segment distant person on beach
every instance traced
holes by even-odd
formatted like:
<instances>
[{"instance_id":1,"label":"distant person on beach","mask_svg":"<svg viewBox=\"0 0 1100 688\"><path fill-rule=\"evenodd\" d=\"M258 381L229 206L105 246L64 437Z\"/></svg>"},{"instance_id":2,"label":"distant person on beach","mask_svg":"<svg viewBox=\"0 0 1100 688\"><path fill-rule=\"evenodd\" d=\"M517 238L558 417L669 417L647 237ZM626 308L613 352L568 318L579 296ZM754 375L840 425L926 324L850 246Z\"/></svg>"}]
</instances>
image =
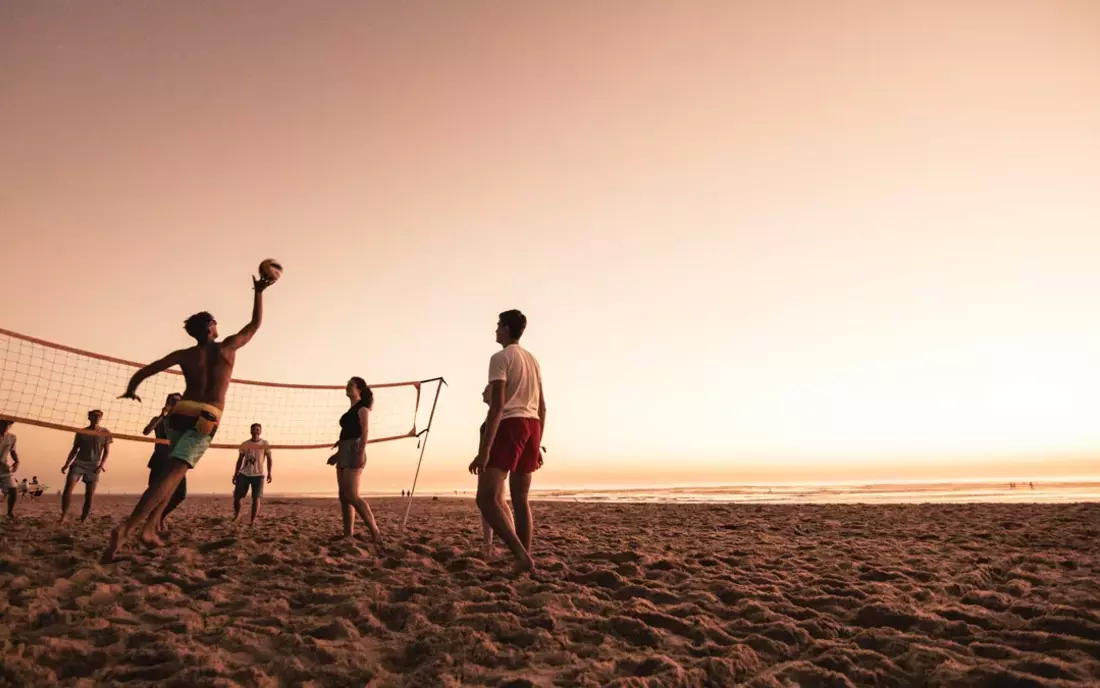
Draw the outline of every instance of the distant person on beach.
<instances>
[{"instance_id":1,"label":"distant person on beach","mask_svg":"<svg viewBox=\"0 0 1100 688\"><path fill-rule=\"evenodd\" d=\"M129 517L112 531L109 544L100 561L109 564L129 534L140 526L139 540L148 547L164 546L155 530L171 497L188 471L195 467L213 440L224 409L226 393L231 380L237 350L249 343L262 323L262 293L272 282L262 278L253 278L254 299L252 318L239 332L218 343L217 320L208 312L195 313L184 322L185 331L196 340L196 346L175 351L137 371L133 376L121 398L140 400L135 392L143 380L176 365L181 368L186 382L185 392L165 420L172 461L168 470L161 474L143 494Z\"/></svg>"},{"instance_id":2,"label":"distant person on beach","mask_svg":"<svg viewBox=\"0 0 1100 688\"><path fill-rule=\"evenodd\" d=\"M519 341L525 330L528 321L520 310L508 310L499 315L496 331L496 341L503 348L490 358L489 371L490 397L485 429L482 435L478 454L468 469L479 477L476 501L482 514L515 557L515 572L520 573L533 569L534 563L530 555L533 533L532 515L528 499L533 472L539 468L541 436L545 426L546 408L539 365L534 356L520 346ZM514 518L510 518L501 496L504 479L508 479Z\"/></svg>"},{"instance_id":3,"label":"distant person on beach","mask_svg":"<svg viewBox=\"0 0 1100 688\"><path fill-rule=\"evenodd\" d=\"M261 438L262 427L260 423L254 423L250 428L251 438L240 445L239 454L232 481L235 486L234 493L234 520L239 521L242 500L251 489L252 495L251 515L249 525L253 526L260 511L265 479L265 468L264 464L266 459L266 482L271 483L273 462L271 449L267 440Z\"/></svg>"},{"instance_id":4,"label":"distant person on beach","mask_svg":"<svg viewBox=\"0 0 1100 688\"><path fill-rule=\"evenodd\" d=\"M376 546L382 547L382 538L369 505L359 494L361 475L366 463L366 447L368 440L369 414L373 404L373 392L362 377L353 377L347 382L346 391L351 407L339 418L340 434L336 444L337 452L328 461L336 467L344 538L354 537L355 513L359 515L367 525Z\"/></svg>"},{"instance_id":5,"label":"distant person on beach","mask_svg":"<svg viewBox=\"0 0 1100 688\"><path fill-rule=\"evenodd\" d=\"M9 519L14 519L14 507L18 497L16 485L14 481L14 473L18 472L19 458L16 449L16 435L9 430L14 421L3 419L0 422L0 493L7 496L7 515ZM10 464L8 459L9 455L11 459Z\"/></svg>"},{"instance_id":6,"label":"distant person on beach","mask_svg":"<svg viewBox=\"0 0 1100 688\"><path fill-rule=\"evenodd\" d=\"M71 450L61 470L63 474L68 473L61 500L61 513L60 522L65 522L70 505L72 493L78 479L85 483L85 496L80 521L84 523L90 514L100 474L104 472L112 439L110 431L100 425L103 415L102 411L93 408L87 415L89 423L84 432L76 433Z\"/></svg>"},{"instance_id":7,"label":"distant person on beach","mask_svg":"<svg viewBox=\"0 0 1100 688\"><path fill-rule=\"evenodd\" d=\"M156 443L153 453L147 465L150 470L148 485L150 487L169 471L174 461L171 457L171 446L167 443ZM151 419L142 432L145 436L154 431L157 440L169 440L165 421L171 413L176 404L183 396L179 393L172 393L167 396L164 407L159 415ZM173 511L186 499L186 476L184 476L169 499L156 527L158 533L167 532L166 518Z\"/></svg>"},{"instance_id":8,"label":"distant person on beach","mask_svg":"<svg viewBox=\"0 0 1100 688\"><path fill-rule=\"evenodd\" d=\"M28 487L29 495L33 498L37 498L42 496L44 491L40 485L38 481L37 476L32 476L31 482Z\"/></svg>"}]
</instances>

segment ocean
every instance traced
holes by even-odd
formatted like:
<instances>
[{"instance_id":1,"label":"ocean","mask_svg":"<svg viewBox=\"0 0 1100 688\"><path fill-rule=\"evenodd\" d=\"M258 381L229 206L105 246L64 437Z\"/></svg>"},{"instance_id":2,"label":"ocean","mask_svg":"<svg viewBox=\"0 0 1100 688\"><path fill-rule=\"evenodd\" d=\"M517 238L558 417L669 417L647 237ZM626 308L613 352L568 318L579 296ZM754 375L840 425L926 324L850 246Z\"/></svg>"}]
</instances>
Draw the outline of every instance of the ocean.
<instances>
[{"instance_id":1,"label":"ocean","mask_svg":"<svg viewBox=\"0 0 1100 688\"><path fill-rule=\"evenodd\" d=\"M1100 475L1085 478L1040 480L1033 481L1009 479L929 482L878 482L870 483L737 485L717 486L677 486L531 490L531 500L618 503L707 503L796 504L983 503L1055 503L1100 501ZM417 497L474 498L473 490L431 490L417 491ZM388 492L364 492L365 497L391 497L401 495ZM336 497L335 493L316 493L297 497Z\"/></svg>"}]
</instances>

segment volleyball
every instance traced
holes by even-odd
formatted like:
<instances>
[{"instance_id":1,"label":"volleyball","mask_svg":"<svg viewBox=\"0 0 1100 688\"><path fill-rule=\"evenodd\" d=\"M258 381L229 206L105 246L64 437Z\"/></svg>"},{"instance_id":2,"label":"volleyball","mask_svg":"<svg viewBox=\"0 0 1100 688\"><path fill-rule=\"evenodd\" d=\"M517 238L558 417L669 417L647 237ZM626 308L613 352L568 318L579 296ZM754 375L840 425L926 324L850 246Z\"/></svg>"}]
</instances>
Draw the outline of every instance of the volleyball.
<instances>
[{"instance_id":1,"label":"volleyball","mask_svg":"<svg viewBox=\"0 0 1100 688\"><path fill-rule=\"evenodd\" d=\"M262 261L259 267L260 276L265 280L269 282L274 282L279 279L282 273L282 266L277 260L269 258Z\"/></svg>"}]
</instances>

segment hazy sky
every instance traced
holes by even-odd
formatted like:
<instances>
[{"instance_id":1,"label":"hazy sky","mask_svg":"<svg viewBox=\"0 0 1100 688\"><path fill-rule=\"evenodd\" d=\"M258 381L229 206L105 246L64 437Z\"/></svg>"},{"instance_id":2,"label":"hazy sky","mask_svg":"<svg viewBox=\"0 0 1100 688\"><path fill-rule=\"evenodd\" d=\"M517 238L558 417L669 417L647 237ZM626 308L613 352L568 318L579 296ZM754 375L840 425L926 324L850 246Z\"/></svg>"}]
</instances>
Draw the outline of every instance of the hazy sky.
<instances>
[{"instance_id":1,"label":"hazy sky","mask_svg":"<svg viewBox=\"0 0 1100 688\"><path fill-rule=\"evenodd\" d=\"M525 343L542 363L549 411L544 485L907 477L1092 472L1100 439L1100 2L1051 0L968 2L264 2L22 2L0 3L0 224L3 234L0 327L144 362L187 343L181 320L196 310L212 310L226 334L246 322L250 306L249 273L264 256L282 259L287 273L269 292L264 328L238 358L237 377L337 385L356 373L374 381L447 377L421 481L426 487L473 487L466 471L485 409L480 400L498 311L517 307L531 319ZM374 448L363 487L406 487L416 461L415 441ZM27 471L57 478L70 437L17 425ZM282 489L334 489L321 453L282 451L276 458ZM148 446L118 442L104 489L142 488ZM217 451L191 477L193 490L226 490L235 454Z\"/></svg>"}]
</instances>

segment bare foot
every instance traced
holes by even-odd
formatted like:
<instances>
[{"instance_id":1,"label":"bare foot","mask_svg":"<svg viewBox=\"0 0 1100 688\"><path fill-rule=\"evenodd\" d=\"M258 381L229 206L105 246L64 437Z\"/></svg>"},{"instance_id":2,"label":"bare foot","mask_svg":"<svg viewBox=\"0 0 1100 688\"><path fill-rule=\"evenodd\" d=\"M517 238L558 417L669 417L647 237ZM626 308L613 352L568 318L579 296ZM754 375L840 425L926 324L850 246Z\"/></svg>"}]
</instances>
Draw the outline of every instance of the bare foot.
<instances>
[{"instance_id":1,"label":"bare foot","mask_svg":"<svg viewBox=\"0 0 1100 688\"><path fill-rule=\"evenodd\" d=\"M483 546L482 552L484 560L493 560L496 556L496 549L491 545L487 546Z\"/></svg>"},{"instance_id":2,"label":"bare foot","mask_svg":"<svg viewBox=\"0 0 1100 688\"><path fill-rule=\"evenodd\" d=\"M108 547L100 559L100 563L106 564L111 563L121 546L125 535L122 531L122 526L112 529Z\"/></svg>"},{"instance_id":3,"label":"bare foot","mask_svg":"<svg viewBox=\"0 0 1100 688\"><path fill-rule=\"evenodd\" d=\"M147 529L142 531L138 538L142 545L150 549L164 547L165 544L155 533Z\"/></svg>"},{"instance_id":4,"label":"bare foot","mask_svg":"<svg viewBox=\"0 0 1100 688\"><path fill-rule=\"evenodd\" d=\"M521 559L517 559L513 569L514 573L519 574L528 573L534 571L534 560L528 555Z\"/></svg>"}]
</instances>

